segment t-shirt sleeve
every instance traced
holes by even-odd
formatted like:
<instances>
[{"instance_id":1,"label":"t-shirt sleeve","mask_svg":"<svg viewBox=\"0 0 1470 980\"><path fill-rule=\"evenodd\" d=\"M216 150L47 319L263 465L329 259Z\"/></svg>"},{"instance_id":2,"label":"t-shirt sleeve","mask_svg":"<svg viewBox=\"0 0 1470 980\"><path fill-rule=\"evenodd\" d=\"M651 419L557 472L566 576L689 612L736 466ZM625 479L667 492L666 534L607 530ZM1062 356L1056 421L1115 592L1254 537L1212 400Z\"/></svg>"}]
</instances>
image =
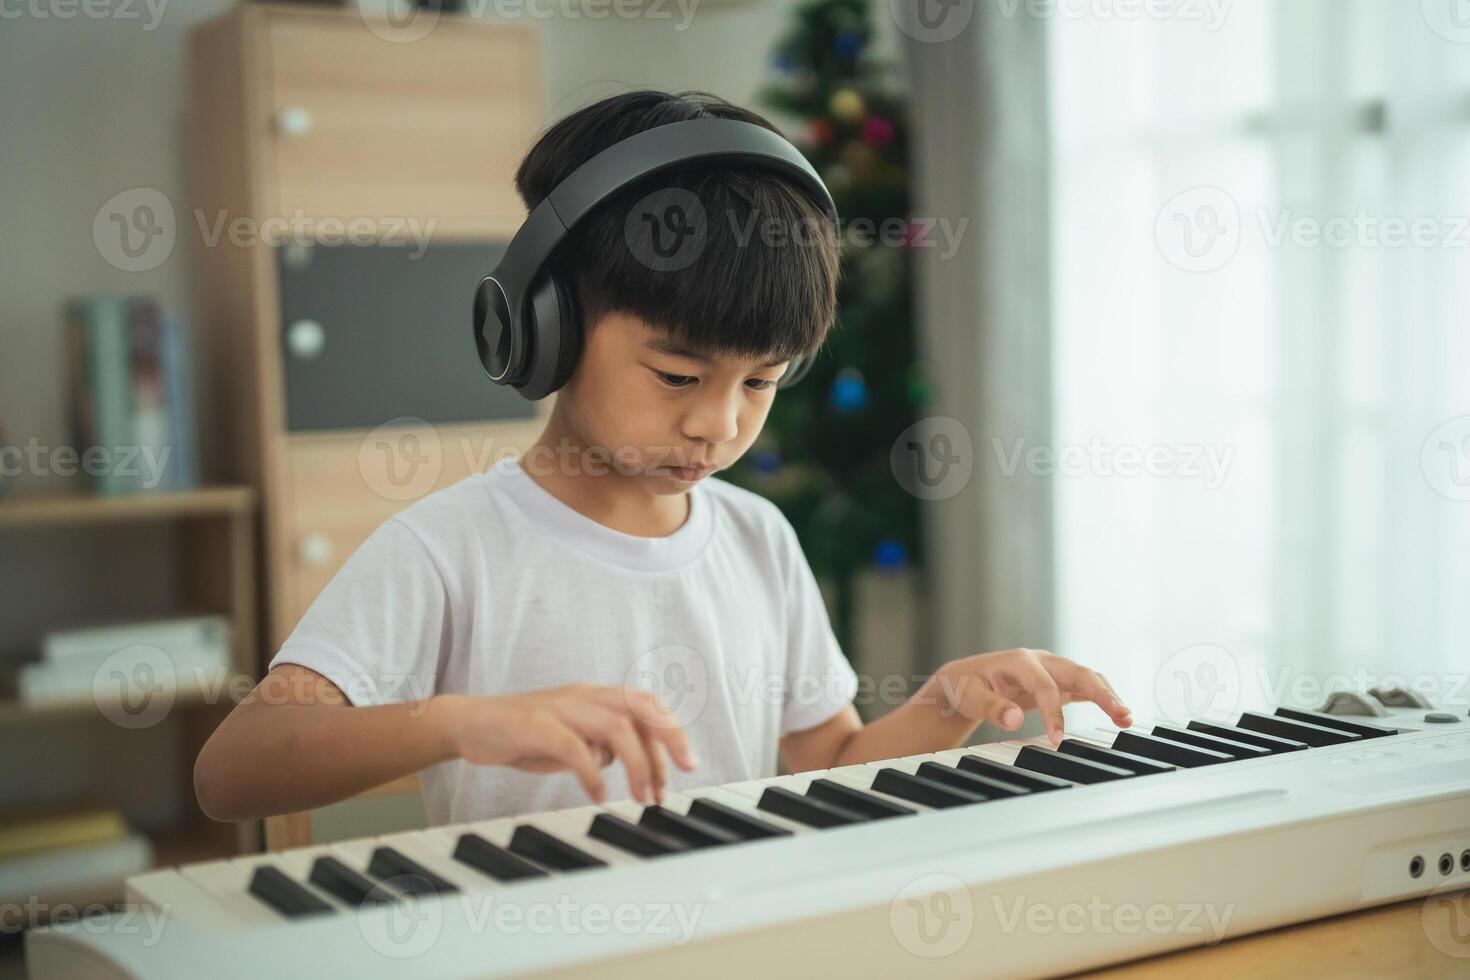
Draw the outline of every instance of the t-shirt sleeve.
<instances>
[{"instance_id":1,"label":"t-shirt sleeve","mask_svg":"<svg viewBox=\"0 0 1470 980\"><path fill-rule=\"evenodd\" d=\"M338 686L353 705L370 705L422 699L433 695L450 622L450 599L442 573L424 543L409 526L395 517L382 524L353 553L317 597L269 665L294 663L317 671Z\"/></svg>"},{"instance_id":2,"label":"t-shirt sleeve","mask_svg":"<svg viewBox=\"0 0 1470 980\"><path fill-rule=\"evenodd\" d=\"M853 700L858 686L856 674L842 651L832 628L817 582L793 529L783 515L778 514L783 542L783 560L788 601L788 652L785 695L781 728L781 735L814 727L830 719Z\"/></svg>"}]
</instances>

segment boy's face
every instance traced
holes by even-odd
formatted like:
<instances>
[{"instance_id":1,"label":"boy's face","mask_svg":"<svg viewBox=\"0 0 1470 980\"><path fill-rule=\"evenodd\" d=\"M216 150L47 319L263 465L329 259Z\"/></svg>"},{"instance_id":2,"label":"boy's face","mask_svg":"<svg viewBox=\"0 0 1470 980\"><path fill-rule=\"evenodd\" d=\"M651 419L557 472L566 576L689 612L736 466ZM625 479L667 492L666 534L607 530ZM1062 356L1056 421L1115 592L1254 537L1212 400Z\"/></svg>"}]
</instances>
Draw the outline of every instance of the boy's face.
<instances>
[{"instance_id":1,"label":"boy's face","mask_svg":"<svg viewBox=\"0 0 1470 980\"><path fill-rule=\"evenodd\" d=\"M707 359L683 349L670 335L626 314L611 313L588 326L581 355L572 376L558 395L558 406L585 444L608 452L608 470L639 482L657 494L681 493L711 472L730 466L749 448L764 424L787 360L745 359L719 354Z\"/></svg>"}]
</instances>

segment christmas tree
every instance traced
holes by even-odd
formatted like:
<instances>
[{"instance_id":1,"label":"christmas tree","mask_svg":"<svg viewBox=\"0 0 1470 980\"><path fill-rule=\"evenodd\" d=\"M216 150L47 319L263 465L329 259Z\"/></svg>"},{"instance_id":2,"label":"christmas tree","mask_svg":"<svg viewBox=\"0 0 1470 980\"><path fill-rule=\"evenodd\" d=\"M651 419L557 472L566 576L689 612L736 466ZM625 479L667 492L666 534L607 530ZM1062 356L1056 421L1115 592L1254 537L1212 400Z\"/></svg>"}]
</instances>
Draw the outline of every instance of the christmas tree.
<instances>
[{"instance_id":1,"label":"christmas tree","mask_svg":"<svg viewBox=\"0 0 1470 980\"><path fill-rule=\"evenodd\" d=\"M728 477L775 501L792 523L816 575L835 587L834 632L850 652L856 574L865 568L896 569L921 563L917 500L896 481L889 458L896 439L919 415L927 396L915 362L910 263L916 226L911 222L907 113L895 68L871 54L869 0L813 0L797 8L795 26L777 46L771 65L772 78L760 98L821 175L836 203L842 224L843 256L838 321L806 379L777 398L762 436Z\"/></svg>"}]
</instances>

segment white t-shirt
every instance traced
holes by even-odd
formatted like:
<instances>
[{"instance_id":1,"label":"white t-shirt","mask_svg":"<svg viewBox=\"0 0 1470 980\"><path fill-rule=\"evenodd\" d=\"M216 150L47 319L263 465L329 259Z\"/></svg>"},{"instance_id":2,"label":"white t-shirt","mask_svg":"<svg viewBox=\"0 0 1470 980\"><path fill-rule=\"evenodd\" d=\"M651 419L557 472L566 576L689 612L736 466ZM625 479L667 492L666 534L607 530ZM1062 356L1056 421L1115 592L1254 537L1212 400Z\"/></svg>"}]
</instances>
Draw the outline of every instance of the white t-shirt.
<instances>
[{"instance_id":1,"label":"white t-shirt","mask_svg":"<svg viewBox=\"0 0 1470 980\"><path fill-rule=\"evenodd\" d=\"M779 737L823 723L851 701L858 685L830 626L813 574L784 515L766 498L711 477L692 486L689 518L665 537L642 537L615 531L570 508L531 479L514 458L503 458L490 469L418 501L376 529L321 592L271 663L303 664L333 681L355 706L413 700L444 692L494 695L583 683L655 690L684 730L700 765L690 774L669 763L669 791L775 775ZM434 825L572 807L589 802L573 773L535 774L455 760L421 774L428 817ZM630 796L621 763L604 770L609 800Z\"/></svg>"}]
</instances>

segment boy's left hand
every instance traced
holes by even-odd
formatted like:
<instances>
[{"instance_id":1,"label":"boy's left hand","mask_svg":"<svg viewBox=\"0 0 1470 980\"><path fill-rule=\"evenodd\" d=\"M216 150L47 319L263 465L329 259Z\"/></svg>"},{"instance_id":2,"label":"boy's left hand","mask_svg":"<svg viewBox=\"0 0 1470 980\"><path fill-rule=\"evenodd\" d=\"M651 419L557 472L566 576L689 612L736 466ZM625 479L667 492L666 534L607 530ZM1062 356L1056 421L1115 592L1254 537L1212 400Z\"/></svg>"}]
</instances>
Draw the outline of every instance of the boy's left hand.
<instances>
[{"instance_id":1,"label":"boy's left hand","mask_svg":"<svg viewBox=\"0 0 1470 980\"><path fill-rule=\"evenodd\" d=\"M1065 735L1061 705L1077 701L1093 701L1122 729L1131 725L1131 713L1102 674L1047 651L1024 648L980 654L948 662L938 669L940 688L953 710L975 722L988 721L1010 731L1020 728L1025 711L1040 709L1051 743L1058 744Z\"/></svg>"}]
</instances>

